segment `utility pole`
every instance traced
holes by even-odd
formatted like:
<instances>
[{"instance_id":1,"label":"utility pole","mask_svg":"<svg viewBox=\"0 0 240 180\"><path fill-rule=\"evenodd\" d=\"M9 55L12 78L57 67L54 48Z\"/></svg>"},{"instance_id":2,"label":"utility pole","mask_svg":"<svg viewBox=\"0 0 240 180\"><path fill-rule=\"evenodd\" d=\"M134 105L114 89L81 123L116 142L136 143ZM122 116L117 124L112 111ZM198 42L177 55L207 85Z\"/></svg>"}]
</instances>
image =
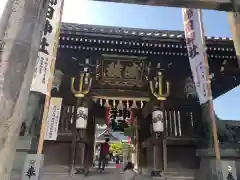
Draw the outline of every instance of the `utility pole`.
<instances>
[{"instance_id":1,"label":"utility pole","mask_svg":"<svg viewBox=\"0 0 240 180\"><path fill-rule=\"evenodd\" d=\"M21 126L24 119L24 114L26 111L26 106L37 59L43 27L45 23L46 10L48 5L48 0L8 0L0 23L0 160L0 174L1 180L10 180L10 176L14 159L16 142L18 138Z\"/></svg>"}]
</instances>

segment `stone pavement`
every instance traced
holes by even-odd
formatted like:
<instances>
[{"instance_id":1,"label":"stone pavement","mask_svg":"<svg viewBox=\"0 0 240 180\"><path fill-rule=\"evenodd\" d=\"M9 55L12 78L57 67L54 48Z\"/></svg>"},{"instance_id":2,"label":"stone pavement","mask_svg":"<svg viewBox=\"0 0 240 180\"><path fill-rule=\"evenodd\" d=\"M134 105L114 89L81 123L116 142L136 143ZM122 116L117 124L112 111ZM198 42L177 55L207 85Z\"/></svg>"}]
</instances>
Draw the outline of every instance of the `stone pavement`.
<instances>
[{"instance_id":1,"label":"stone pavement","mask_svg":"<svg viewBox=\"0 0 240 180\"><path fill-rule=\"evenodd\" d=\"M91 171L89 174L89 176L85 177L84 176L80 174L81 175L75 175L71 177L67 176L69 175L65 173L59 174L60 173L56 174L44 174L40 180L86 180L121 180L123 179L122 174L121 174L119 169L107 168L106 169L104 173L100 173L95 169L91 170ZM137 180L145 180L149 179L149 178L141 176L139 176L138 175Z\"/></svg>"}]
</instances>

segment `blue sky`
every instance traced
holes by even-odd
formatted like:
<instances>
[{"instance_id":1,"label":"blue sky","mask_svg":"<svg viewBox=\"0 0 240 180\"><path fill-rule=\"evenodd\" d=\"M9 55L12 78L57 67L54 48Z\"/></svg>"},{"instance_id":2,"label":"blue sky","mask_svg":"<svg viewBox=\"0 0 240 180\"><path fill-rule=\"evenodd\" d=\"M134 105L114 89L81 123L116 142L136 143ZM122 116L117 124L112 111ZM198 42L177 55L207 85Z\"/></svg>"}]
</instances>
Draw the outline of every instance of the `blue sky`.
<instances>
[{"instance_id":1,"label":"blue sky","mask_svg":"<svg viewBox=\"0 0 240 180\"><path fill-rule=\"evenodd\" d=\"M65 0L64 12L63 17L63 21L66 22L98 25L115 26L150 29L169 30L183 30L183 25L182 18L181 9L177 8L155 7L134 5L121 4L102 2L96 2L85 0ZM203 11L203 17L205 29L205 34L208 36L227 37L231 37L230 27L228 24L228 20L227 13L207 10ZM240 120L240 115L239 111L240 103L237 103L237 98L236 97L240 96L240 87L239 87L224 95L214 101L214 106L216 111L220 118L224 119L235 120ZM1 12L6 1L7 0L0 0L0 15L1 17Z\"/></svg>"}]
</instances>

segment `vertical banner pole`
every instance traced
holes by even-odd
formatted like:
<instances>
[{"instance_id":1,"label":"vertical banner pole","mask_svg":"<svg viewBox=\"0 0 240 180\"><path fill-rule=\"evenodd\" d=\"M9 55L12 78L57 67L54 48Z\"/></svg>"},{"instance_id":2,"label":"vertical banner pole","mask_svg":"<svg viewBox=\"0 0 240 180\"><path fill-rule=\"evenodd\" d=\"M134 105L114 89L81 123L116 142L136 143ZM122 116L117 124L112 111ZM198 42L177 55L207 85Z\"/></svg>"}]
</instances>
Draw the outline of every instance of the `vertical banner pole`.
<instances>
[{"instance_id":1,"label":"vertical banner pole","mask_svg":"<svg viewBox=\"0 0 240 180\"><path fill-rule=\"evenodd\" d=\"M198 9L184 8L183 9L184 29L186 42L188 53L189 61L196 89L199 99L200 105L208 104L208 113L211 123L212 132L214 147L216 158L216 160L220 160L220 154L219 143L217 134L217 130L216 119L213 107L213 102L211 86L211 77L209 73L209 66L206 48L202 14L202 10Z\"/></svg>"},{"instance_id":2,"label":"vertical banner pole","mask_svg":"<svg viewBox=\"0 0 240 180\"><path fill-rule=\"evenodd\" d=\"M40 135L39 140L37 151L37 154L41 154L43 150L44 141L46 128L47 119L49 107L51 96L51 91L53 79L54 69L55 71L55 65L57 53L59 41L60 33L60 25L62 17L63 12L64 0L62 0L62 2L60 12L60 18L57 32L56 33L55 46L54 44L53 55L52 60L51 67L50 71L52 76L49 77L48 82L48 89L49 95L46 95L45 99L44 110L42 120Z\"/></svg>"},{"instance_id":3,"label":"vertical banner pole","mask_svg":"<svg viewBox=\"0 0 240 180\"><path fill-rule=\"evenodd\" d=\"M214 113L213 102L212 96L211 83L211 78L209 74L209 66L207 54L206 49L205 37L204 33L203 20L202 11L203 10L199 9L199 16L201 31L202 35L201 33L202 38L204 54L204 63L205 63L204 67L206 67L207 84L209 100L208 102L209 104L208 109L209 107L209 113L212 123L212 131L214 147L216 158L216 160L220 160L220 153L218 137L217 132L216 118Z\"/></svg>"}]
</instances>

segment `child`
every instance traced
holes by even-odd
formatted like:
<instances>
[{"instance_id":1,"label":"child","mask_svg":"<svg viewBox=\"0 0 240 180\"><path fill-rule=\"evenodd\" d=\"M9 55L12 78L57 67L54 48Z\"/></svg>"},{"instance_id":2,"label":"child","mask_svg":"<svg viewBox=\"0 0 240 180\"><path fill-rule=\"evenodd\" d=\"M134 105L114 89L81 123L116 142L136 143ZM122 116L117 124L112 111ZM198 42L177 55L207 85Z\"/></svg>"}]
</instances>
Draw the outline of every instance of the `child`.
<instances>
[{"instance_id":1,"label":"child","mask_svg":"<svg viewBox=\"0 0 240 180\"><path fill-rule=\"evenodd\" d=\"M132 162L128 162L124 169L124 180L135 180L135 179L137 175L135 171L134 170L134 166Z\"/></svg>"}]
</instances>

